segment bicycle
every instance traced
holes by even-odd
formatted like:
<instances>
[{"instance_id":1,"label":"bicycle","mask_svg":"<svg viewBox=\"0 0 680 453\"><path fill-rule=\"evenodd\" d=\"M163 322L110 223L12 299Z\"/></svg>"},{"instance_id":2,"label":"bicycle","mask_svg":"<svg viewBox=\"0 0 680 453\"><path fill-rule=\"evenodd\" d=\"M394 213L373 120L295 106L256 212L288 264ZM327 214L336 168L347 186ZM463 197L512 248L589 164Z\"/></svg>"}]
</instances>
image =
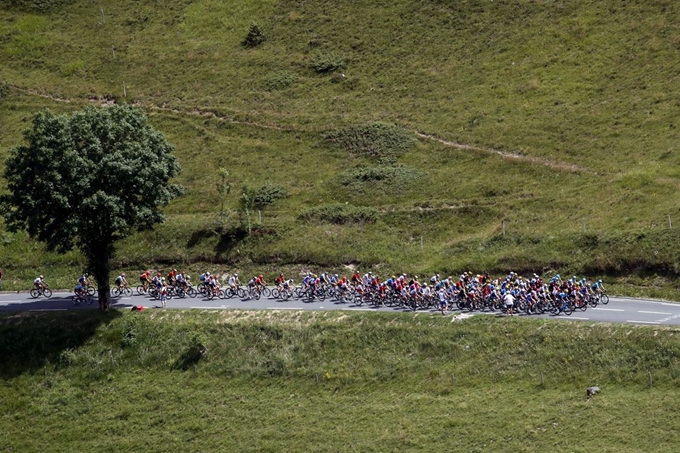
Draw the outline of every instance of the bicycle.
<instances>
[{"instance_id":1,"label":"bicycle","mask_svg":"<svg viewBox=\"0 0 680 453\"><path fill-rule=\"evenodd\" d=\"M84 302L88 305L90 305L93 303L94 299L90 294L86 293L84 294L76 294L72 296L72 300L74 305L79 305Z\"/></svg>"},{"instance_id":2,"label":"bicycle","mask_svg":"<svg viewBox=\"0 0 680 453\"><path fill-rule=\"evenodd\" d=\"M118 286L111 289L112 298L113 297L117 297L124 296L129 297L133 295L132 289L128 288L127 286L123 286L123 287ZM88 293L89 295L89 290Z\"/></svg>"},{"instance_id":3,"label":"bicycle","mask_svg":"<svg viewBox=\"0 0 680 453\"><path fill-rule=\"evenodd\" d=\"M32 298L37 298L41 296L48 298L52 297L52 291L47 287L43 287L35 288L31 289L30 294Z\"/></svg>"}]
</instances>

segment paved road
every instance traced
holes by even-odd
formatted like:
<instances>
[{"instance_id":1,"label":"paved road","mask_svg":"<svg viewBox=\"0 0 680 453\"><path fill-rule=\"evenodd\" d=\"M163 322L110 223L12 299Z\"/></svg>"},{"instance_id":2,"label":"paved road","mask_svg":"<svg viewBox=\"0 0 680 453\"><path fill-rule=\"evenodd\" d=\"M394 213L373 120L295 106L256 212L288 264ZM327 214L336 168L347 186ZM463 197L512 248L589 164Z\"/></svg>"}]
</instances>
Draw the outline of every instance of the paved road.
<instances>
[{"instance_id":1,"label":"paved road","mask_svg":"<svg viewBox=\"0 0 680 453\"><path fill-rule=\"evenodd\" d=\"M568 320L656 325L680 325L680 304L657 301L616 297L612 297L610 302L607 306L600 305L596 308L588 308L586 312L576 311L570 316L562 314L558 316L542 315L541 318ZM386 307L377 309L332 301L328 299L322 302L306 303L300 300L291 300L284 302L265 298L245 301L236 298L224 300L204 300L199 297L193 299L170 299L167 304L169 309L265 309L288 310L335 310L360 311L404 312L409 310ZM41 298L33 300L28 293L12 294L0 294L0 312L78 310L92 309L97 307L96 301L91 305L74 306L72 302L72 293L56 292L50 299ZM134 295L115 299L114 308L129 308L135 305L142 305L147 308L159 307L160 303L145 296Z\"/></svg>"}]
</instances>

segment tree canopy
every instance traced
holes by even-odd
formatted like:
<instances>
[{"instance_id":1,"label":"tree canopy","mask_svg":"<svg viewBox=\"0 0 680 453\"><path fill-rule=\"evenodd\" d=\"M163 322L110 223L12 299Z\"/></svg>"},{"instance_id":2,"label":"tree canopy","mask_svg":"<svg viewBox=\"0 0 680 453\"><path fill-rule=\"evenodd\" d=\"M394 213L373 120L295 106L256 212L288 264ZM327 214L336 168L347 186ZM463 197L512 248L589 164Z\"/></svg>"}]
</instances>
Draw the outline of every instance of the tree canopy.
<instances>
[{"instance_id":1,"label":"tree canopy","mask_svg":"<svg viewBox=\"0 0 680 453\"><path fill-rule=\"evenodd\" d=\"M182 187L169 181L180 173L180 167L166 138L148 124L147 116L138 108L118 105L106 108L88 107L71 115L56 115L48 110L35 114L31 128L23 133L27 144L14 148L7 159L5 172L9 193L2 198L4 215L9 227L15 229L24 228L33 237L45 242L50 250L66 251L78 246L88 260L88 267L97 280L101 308L108 308L109 262L114 253L114 242L136 231L148 229L165 219L159 208L183 193Z\"/></svg>"}]
</instances>

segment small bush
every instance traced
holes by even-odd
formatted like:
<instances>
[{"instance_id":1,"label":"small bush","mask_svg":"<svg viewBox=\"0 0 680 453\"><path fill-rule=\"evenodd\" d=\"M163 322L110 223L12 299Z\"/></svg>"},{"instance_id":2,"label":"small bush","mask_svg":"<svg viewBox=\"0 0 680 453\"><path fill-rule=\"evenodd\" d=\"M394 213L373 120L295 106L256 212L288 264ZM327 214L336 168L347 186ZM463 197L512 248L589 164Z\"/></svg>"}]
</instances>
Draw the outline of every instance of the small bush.
<instances>
[{"instance_id":1,"label":"small bush","mask_svg":"<svg viewBox=\"0 0 680 453\"><path fill-rule=\"evenodd\" d=\"M9 93L9 84L5 82L0 81L0 102L1 102L6 98Z\"/></svg>"},{"instance_id":2,"label":"small bush","mask_svg":"<svg viewBox=\"0 0 680 453\"><path fill-rule=\"evenodd\" d=\"M253 200L253 206L256 208L262 208L270 205L281 199L286 198L288 194L285 188L275 184L267 183L252 192Z\"/></svg>"},{"instance_id":3,"label":"small bush","mask_svg":"<svg viewBox=\"0 0 680 453\"><path fill-rule=\"evenodd\" d=\"M329 205L312 208L300 214L299 219L305 221L315 221L324 223L343 224L353 224L376 223L378 213L376 209L368 207L363 207L340 204L335 205Z\"/></svg>"},{"instance_id":4,"label":"small bush","mask_svg":"<svg viewBox=\"0 0 680 453\"><path fill-rule=\"evenodd\" d=\"M71 0L8 0L7 5L8 7L22 10L27 11L47 11L67 3Z\"/></svg>"},{"instance_id":5,"label":"small bush","mask_svg":"<svg viewBox=\"0 0 680 453\"><path fill-rule=\"evenodd\" d=\"M267 81L267 90L271 91L284 89L292 85L296 80L296 76L288 71L279 71L279 72L272 74Z\"/></svg>"},{"instance_id":6,"label":"small bush","mask_svg":"<svg viewBox=\"0 0 680 453\"><path fill-rule=\"evenodd\" d=\"M402 166L376 166L372 167L361 167L341 173L340 178L341 185L348 186L356 184L382 182L387 184L399 182L407 182L416 179L421 175L421 171L412 167Z\"/></svg>"},{"instance_id":7,"label":"small bush","mask_svg":"<svg viewBox=\"0 0 680 453\"><path fill-rule=\"evenodd\" d=\"M317 73L329 73L345 67L345 60L341 55L331 52L320 52L314 54L311 59L311 66Z\"/></svg>"},{"instance_id":8,"label":"small bush","mask_svg":"<svg viewBox=\"0 0 680 453\"><path fill-rule=\"evenodd\" d=\"M263 31L259 25L255 23L251 23L248 33L244 39L241 44L245 47L249 48L253 48L258 46L265 42L267 38Z\"/></svg>"},{"instance_id":9,"label":"small bush","mask_svg":"<svg viewBox=\"0 0 680 453\"><path fill-rule=\"evenodd\" d=\"M392 157L398 156L415 145L415 139L411 133L399 126L393 124L377 122L373 122L362 125L352 126L347 128L329 132L324 136L325 140L336 145L352 154L359 155L366 155L379 158Z\"/></svg>"}]
</instances>

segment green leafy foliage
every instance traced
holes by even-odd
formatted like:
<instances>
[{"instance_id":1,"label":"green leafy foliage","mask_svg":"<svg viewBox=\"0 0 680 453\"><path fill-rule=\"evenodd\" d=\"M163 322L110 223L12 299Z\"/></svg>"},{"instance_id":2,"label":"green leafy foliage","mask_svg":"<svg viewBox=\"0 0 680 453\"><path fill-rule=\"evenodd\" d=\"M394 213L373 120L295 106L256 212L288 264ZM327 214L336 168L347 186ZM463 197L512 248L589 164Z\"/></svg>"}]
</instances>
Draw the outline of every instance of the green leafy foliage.
<instances>
[{"instance_id":1,"label":"green leafy foliage","mask_svg":"<svg viewBox=\"0 0 680 453\"><path fill-rule=\"evenodd\" d=\"M423 172L415 168L403 165L383 165L379 166L361 166L355 169L347 170L340 174L340 181L343 186L358 187L364 186L371 187L380 184L388 186L405 185L413 181L422 176Z\"/></svg>"},{"instance_id":2,"label":"green leafy foliage","mask_svg":"<svg viewBox=\"0 0 680 453\"><path fill-rule=\"evenodd\" d=\"M299 219L307 222L314 221L324 223L329 223L341 225L354 224L366 224L375 223L378 217L378 213L376 209L369 207L365 207L342 204L334 204L315 207L307 210L300 214Z\"/></svg>"},{"instance_id":3,"label":"green leafy foliage","mask_svg":"<svg viewBox=\"0 0 680 453\"><path fill-rule=\"evenodd\" d=\"M267 80L266 86L269 91L280 90L290 87L296 80L298 78L293 74L288 71L280 71L271 75Z\"/></svg>"},{"instance_id":4,"label":"green leafy foliage","mask_svg":"<svg viewBox=\"0 0 680 453\"><path fill-rule=\"evenodd\" d=\"M8 96L9 92L9 84L3 81L0 81L0 102L1 102Z\"/></svg>"},{"instance_id":5,"label":"green leafy foliage","mask_svg":"<svg viewBox=\"0 0 680 453\"><path fill-rule=\"evenodd\" d=\"M243 198L250 209L263 209L263 208L273 204L277 201L287 197L287 190L281 186L271 183L267 183L257 188L247 186L244 186L243 191Z\"/></svg>"},{"instance_id":6,"label":"green leafy foliage","mask_svg":"<svg viewBox=\"0 0 680 453\"><path fill-rule=\"evenodd\" d=\"M31 11L44 12L66 4L72 0L5 0L7 7L14 8L26 11Z\"/></svg>"},{"instance_id":7,"label":"green leafy foliage","mask_svg":"<svg viewBox=\"0 0 680 453\"><path fill-rule=\"evenodd\" d=\"M241 44L245 47L250 48L254 48L260 45L265 42L267 38L264 32L260 26L255 23L251 23L249 27L249 31L244 39Z\"/></svg>"},{"instance_id":8,"label":"green leafy foliage","mask_svg":"<svg viewBox=\"0 0 680 453\"><path fill-rule=\"evenodd\" d=\"M0 198L8 226L13 230L24 229L33 237L47 244L48 249L66 252L77 246L88 259L89 268L95 276L100 289L100 304L108 300L110 260L114 253L114 242L136 231L148 229L165 219L159 209L183 192L181 186L170 183L170 179L178 175L180 168L171 147L163 135L150 126L144 113L139 109L126 106L114 106L109 108L88 107L71 115L56 115L48 110L36 114L31 128L24 133L27 144L12 149L6 163L5 176L9 192Z\"/></svg>"},{"instance_id":9,"label":"green leafy foliage","mask_svg":"<svg viewBox=\"0 0 680 453\"><path fill-rule=\"evenodd\" d=\"M317 52L311 56L311 67L318 73L329 73L345 67L345 58L340 54L333 52Z\"/></svg>"},{"instance_id":10,"label":"green leafy foliage","mask_svg":"<svg viewBox=\"0 0 680 453\"><path fill-rule=\"evenodd\" d=\"M342 129L331 131L325 134L325 140L336 145L342 149L354 155L365 155L378 158L397 156L403 153L414 146L416 142L412 134L403 128L394 124L378 122L373 122L360 125L352 126Z\"/></svg>"}]
</instances>

